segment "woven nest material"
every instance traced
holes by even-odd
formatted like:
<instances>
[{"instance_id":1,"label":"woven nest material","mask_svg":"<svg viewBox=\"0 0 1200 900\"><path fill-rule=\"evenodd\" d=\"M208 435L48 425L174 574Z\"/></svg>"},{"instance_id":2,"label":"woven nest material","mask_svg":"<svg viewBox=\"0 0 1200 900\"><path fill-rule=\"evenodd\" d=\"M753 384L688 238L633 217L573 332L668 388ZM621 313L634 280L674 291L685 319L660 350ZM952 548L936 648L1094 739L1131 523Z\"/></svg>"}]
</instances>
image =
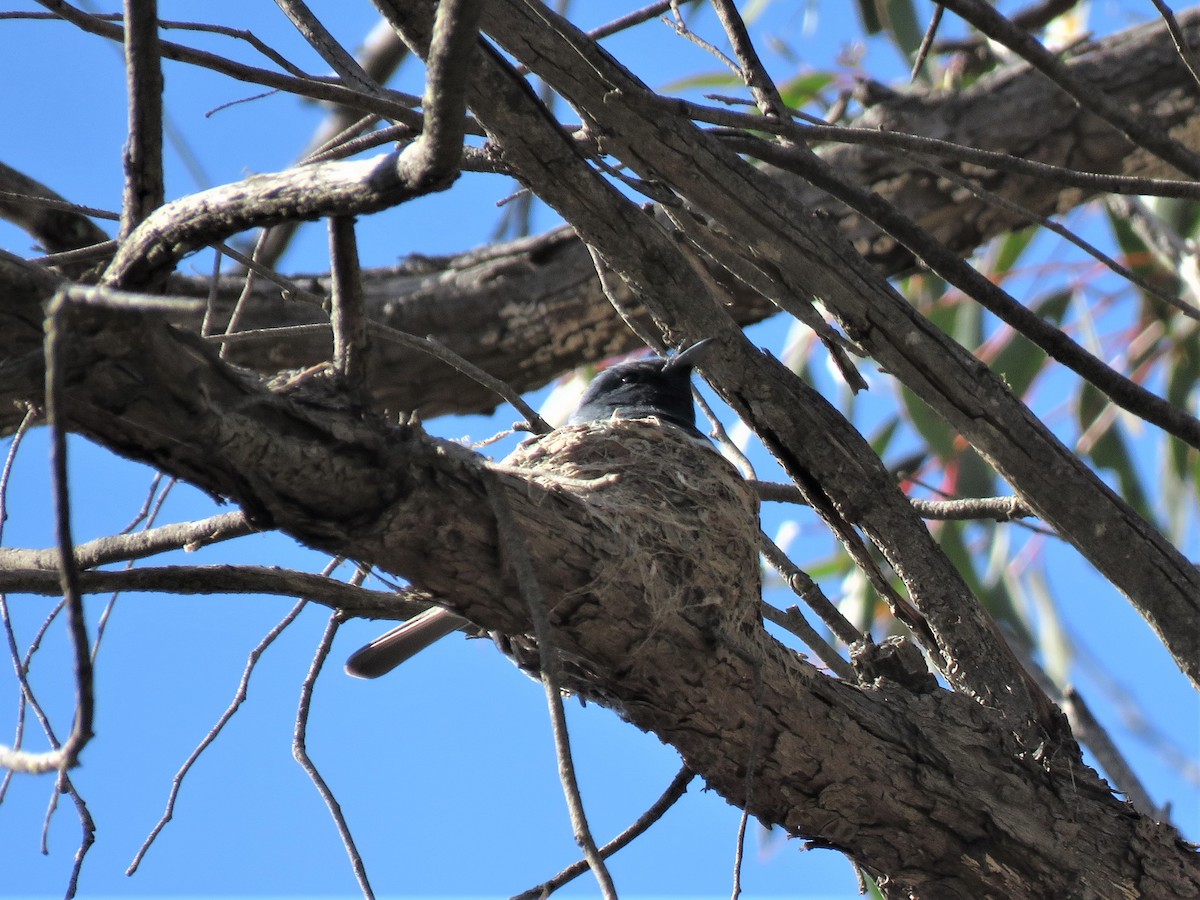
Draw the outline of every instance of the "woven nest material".
<instances>
[{"instance_id":1,"label":"woven nest material","mask_svg":"<svg viewBox=\"0 0 1200 900\"><path fill-rule=\"evenodd\" d=\"M758 557L759 524L757 495L736 470L711 447L671 425L652 419L622 419L568 426L523 443L500 465L523 470L541 485L585 501L596 531L596 561L586 593L593 606L624 609L651 628L681 614L708 632L758 628L761 585ZM566 614L570 598L550 598L553 613Z\"/></svg>"}]
</instances>

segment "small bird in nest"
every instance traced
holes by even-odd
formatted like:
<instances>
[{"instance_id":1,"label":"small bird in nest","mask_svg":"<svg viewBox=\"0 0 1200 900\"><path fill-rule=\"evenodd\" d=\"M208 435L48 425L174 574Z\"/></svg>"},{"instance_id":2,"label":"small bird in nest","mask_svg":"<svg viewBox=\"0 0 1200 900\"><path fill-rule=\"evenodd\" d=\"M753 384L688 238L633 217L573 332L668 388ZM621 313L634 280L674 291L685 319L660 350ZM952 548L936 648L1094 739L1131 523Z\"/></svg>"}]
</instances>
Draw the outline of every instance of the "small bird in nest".
<instances>
[{"instance_id":1,"label":"small bird in nest","mask_svg":"<svg viewBox=\"0 0 1200 900\"><path fill-rule=\"evenodd\" d=\"M597 517L636 546L646 547L644 588L648 601L660 609L717 609L717 618L726 623L757 624L760 581L758 566L758 499L751 488L696 428L690 381L692 371L711 344L703 340L670 359L645 359L621 363L605 370L591 382L565 426L548 434L525 441L504 461L503 466L611 485L585 494ZM346 663L347 674L363 678L378 678L446 636L471 624L445 608L434 607L413 617L355 652Z\"/></svg>"}]
</instances>

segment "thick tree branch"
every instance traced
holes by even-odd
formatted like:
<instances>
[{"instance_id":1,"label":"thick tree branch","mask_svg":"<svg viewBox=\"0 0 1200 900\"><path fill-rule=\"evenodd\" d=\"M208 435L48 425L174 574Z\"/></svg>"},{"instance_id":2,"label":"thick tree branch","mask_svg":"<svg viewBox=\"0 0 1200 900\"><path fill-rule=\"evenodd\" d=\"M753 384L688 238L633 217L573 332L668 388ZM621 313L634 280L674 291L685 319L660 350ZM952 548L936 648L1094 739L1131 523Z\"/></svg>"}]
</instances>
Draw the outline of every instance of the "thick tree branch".
<instances>
[{"instance_id":1,"label":"thick tree branch","mask_svg":"<svg viewBox=\"0 0 1200 900\"><path fill-rule=\"evenodd\" d=\"M1200 572L1067 449L1009 392L998 377L920 316L822 222L784 195L760 173L701 134L687 120L664 117L658 107L637 102L647 89L564 20L515 0L497 0L488 6L484 27L519 59L537 59L537 72L581 109L601 111L612 132L607 149L665 184L760 254L764 268L796 296L820 295L854 339L976 446L1018 493L1136 604L1192 680L1200 683ZM648 272L646 246L653 239L647 228L597 185L589 194L581 184L591 172L576 162L571 185L560 176L574 154L550 149L552 134L528 135L535 113L520 117L504 111L501 121L487 118L488 100L477 95L472 104L484 125L501 133L508 157L543 198L557 207L627 280L644 283L643 301L668 321L686 323L697 333L717 333L719 318L703 321L693 296L681 295L677 281ZM755 386L740 397L727 397L779 457L803 460L825 489L847 488L844 466L821 475L806 437L838 426L795 428L798 400L784 406L765 389L772 377L758 367L750 378L744 357L734 368L723 354L714 357L712 370L725 385ZM887 545L905 531L899 508L883 529L869 521L897 491L881 485L857 503L839 496L839 505L852 510L912 591L924 581L911 567L918 554ZM602 209L639 236L637 252L594 211ZM936 596L913 597L935 609L947 592L943 581ZM590 61L590 68L566 63L582 56Z\"/></svg>"},{"instance_id":2,"label":"thick tree branch","mask_svg":"<svg viewBox=\"0 0 1200 900\"><path fill-rule=\"evenodd\" d=\"M1047 768L1012 743L1011 725L977 704L950 694L913 695L898 686L850 687L823 677L760 632L717 648L685 619L667 619L647 628L640 587L622 580L594 598L594 566L625 572L630 558L617 533L599 530L583 504L546 485L508 471L490 473L511 487L508 499L521 528L540 537L534 550L541 584L550 597L576 597L605 616L575 615L556 605L555 639L566 658L586 661L589 678L577 681L569 670L567 687L613 706L633 722L671 742L711 785L739 804L745 802L744 760L752 739L746 724L762 719L756 780L748 808L764 821L835 843L882 870L916 881L894 835L924 833L937 877L957 879L976 896L985 896L1004 875L976 858L980 848L1045 873L1047 888L1066 887L1083 865L1105 858L1113 885L1151 877L1178 888L1196 881L1187 854L1160 838L1164 830L1126 811L1070 753ZM455 609L486 629L522 635L532 628L514 580L500 565L496 533L474 457L454 445L335 409L325 401L273 395L219 361L208 346L149 317L100 308L71 307L66 318L64 385L68 420L75 429L218 494L237 499L259 523L271 523L310 545L381 566L445 597ZM1020 845L984 839L994 821L1023 820L1030 808L1047 811L1041 822L1085 819L1091 825L1077 841L1057 841L1051 833L1021 831ZM1148 847L1136 863L1124 854L1104 855L1110 841ZM752 686L760 676L767 690L761 698ZM631 658L647 662L630 671Z\"/></svg>"},{"instance_id":3,"label":"thick tree branch","mask_svg":"<svg viewBox=\"0 0 1200 900\"><path fill-rule=\"evenodd\" d=\"M594 276L589 256L565 231L443 259L421 259L401 267L363 272L368 316L405 332L432 336L522 392L540 386L570 367L633 349L638 343L611 310ZM885 149L890 141L905 141L904 133L945 138L964 147L1025 153L1030 159L1101 174L1167 174L1151 157L1136 151L1116 132L1089 119L1057 87L1026 67L1014 67L987 76L967 90L949 95L904 95L868 109L845 138L878 143L823 148L822 156L844 179L871 188L957 253L966 253L991 236L1024 224L1010 213L954 192ZM1194 85L1164 26L1152 24L1111 36L1067 64L1118 101L1135 105L1142 118L1194 145L1200 126ZM380 348L372 365L371 390L378 408L419 410L423 417L492 409L495 396L466 379L449 376L438 363L417 355ZM912 255L865 220L815 188L797 184L789 177L786 183L800 201L826 212L872 264L889 275L912 266ZM1044 178L999 172L982 179L988 189L1045 216L1076 206L1098 190L1122 189L1102 181L1049 191ZM230 355L238 363L268 371L309 366L329 357L329 341L309 337L272 342L269 353L250 346ZM246 327L317 322L324 316L281 298L273 287L258 288ZM771 309L757 296L731 281L732 311L741 325L759 320ZM217 322L239 293L241 281L229 278L217 295ZM1191 43L1200 45L1200 11L1181 13L1180 28ZM10 394L0 392L0 425L10 432L20 418L8 414ZM209 283L195 278L182 282L201 297L209 294ZM817 129L806 139L838 139L838 129ZM325 275L303 279L320 293L328 291ZM88 18L84 25L110 28L119 40L119 27ZM770 131L775 123L759 117L757 126Z\"/></svg>"}]
</instances>

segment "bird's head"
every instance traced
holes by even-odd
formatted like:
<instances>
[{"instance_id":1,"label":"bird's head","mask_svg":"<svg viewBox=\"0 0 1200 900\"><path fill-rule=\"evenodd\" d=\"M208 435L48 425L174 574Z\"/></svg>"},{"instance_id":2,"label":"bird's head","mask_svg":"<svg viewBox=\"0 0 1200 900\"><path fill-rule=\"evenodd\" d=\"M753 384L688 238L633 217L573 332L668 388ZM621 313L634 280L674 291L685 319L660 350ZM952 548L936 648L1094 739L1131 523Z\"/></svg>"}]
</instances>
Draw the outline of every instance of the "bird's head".
<instances>
[{"instance_id":1,"label":"bird's head","mask_svg":"<svg viewBox=\"0 0 1200 900\"><path fill-rule=\"evenodd\" d=\"M592 381L582 396L578 407L568 420L568 424L580 424L616 418L635 418L653 416L683 428L696 436L701 436L695 427L695 415L690 386L691 373L709 344L703 340L670 359L644 359L621 363L604 370Z\"/></svg>"}]
</instances>

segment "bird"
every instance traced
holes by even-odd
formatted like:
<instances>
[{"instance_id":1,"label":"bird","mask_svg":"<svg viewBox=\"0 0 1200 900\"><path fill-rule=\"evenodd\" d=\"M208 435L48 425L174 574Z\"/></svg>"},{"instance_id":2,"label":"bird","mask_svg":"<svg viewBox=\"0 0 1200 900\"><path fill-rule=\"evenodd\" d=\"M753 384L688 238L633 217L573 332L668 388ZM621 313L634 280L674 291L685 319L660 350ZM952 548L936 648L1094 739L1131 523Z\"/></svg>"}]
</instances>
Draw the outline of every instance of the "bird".
<instances>
[{"instance_id":1,"label":"bird","mask_svg":"<svg viewBox=\"0 0 1200 900\"><path fill-rule=\"evenodd\" d=\"M655 420L656 425L679 429L689 440L702 444L715 454L715 449L697 428L691 390L691 373L714 344L707 338L668 358L645 358L615 364L598 374L583 393L576 408L567 421L568 426L589 425L615 419L627 420L642 419ZM359 678L373 679L382 676L443 638L469 625L467 620L442 607L430 607L355 651L344 664L347 674Z\"/></svg>"}]
</instances>

